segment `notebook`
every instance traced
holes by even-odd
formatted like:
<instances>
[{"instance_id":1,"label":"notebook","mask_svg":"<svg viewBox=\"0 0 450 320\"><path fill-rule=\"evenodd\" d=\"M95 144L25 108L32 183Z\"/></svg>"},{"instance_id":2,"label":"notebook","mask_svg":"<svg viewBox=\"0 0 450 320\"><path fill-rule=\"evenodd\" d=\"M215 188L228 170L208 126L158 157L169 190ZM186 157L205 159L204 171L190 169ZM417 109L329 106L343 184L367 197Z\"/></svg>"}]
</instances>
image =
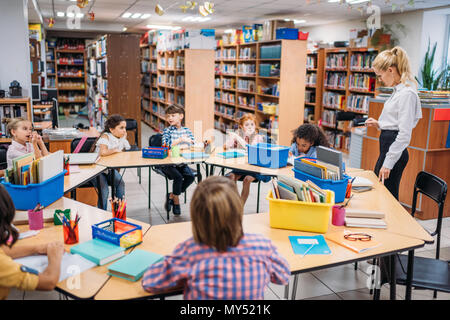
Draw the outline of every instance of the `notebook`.
<instances>
[{"instance_id":1,"label":"notebook","mask_svg":"<svg viewBox=\"0 0 450 320\"><path fill-rule=\"evenodd\" d=\"M352 188L359 187L371 187L373 186L373 182L370 180L366 178L362 177L355 177L354 181L352 183Z\"/></svg>"},{"instance_id":2,"label":"notebook","mask_svg":"<svg viewBox=\"0 0 450 320\"><path fill-rule=\"evenodd\" d=\"M114 276L125 279L131 281L136 281L140 279L148 267L153 264L163 260L164 256L151 252L138 249L134 249L131 253L120 259L112 264L108 268L108 274Z\"/></svg>"},{"instance_id":3,"label":"notebook","mask_svg":"<svg viewBox=\"0 0 450 320\"><path fill-rule=\"evenodd\" d=\"M106 264L123 256L125 251L125 249L121 247L102 240L97 239L93 239L86 242L73 246L69 251L73 254L78 254L91 261L98 265L102 265Z\"/></svg>"},{"instance_id":4,"label":"notebook","mask_svg":"<svg viewBox=\"0 0 450 320\"><path fill-rule=\"evenodd\" d=\"M297 196L300 201L304 201L303 196L302 189L303 182L297 179L292 178L287 176L281 175L278 176L278 181L288 185L292 187L297 195Z\"/></svg>"},{"instance_id":5,"label":"notebook","mask_svg":"<svg viewBox=\"0 0 450 320\"><path fill-rule=\"evenodd\" d=\"M217 156L227 159L229 158L233 158L244 157L245 155L245 153L241 151L228 151L226 152L218 153Z\"/></svg>"},{"instance_id":6,"label":"notebook","mask_svg":"<svg viewBox=\"0 0 450 320\"><path fill-rule=\"evenodd\" d=\"M337 166L339 169L339 178L340 180L343 176L344 172L343 171L343 167L342 152L335 150L334 149L321 146L317 146L316 148L317 156L317 160L318 160Z\"/></svg>"},{"instance_id":7,"label":"notebook","mask_svg":"<svg viewBox=\"0 0 450 320\"><path fill-rule=\"evenodd\" d=\"M305 256L306 254L311 255L315 254L320 255L330 254L331 252L328 245L325 240L324 235L318 235L314 236L288 236L292 247L295 254L299 254Z\"/></svg>"},{"instance_id":8,"label":"notebook","mask_svg":"<svg viewBox=\"0 0 450 320\"><path fill-rule=\"evenodd\" d=\"M68 154L64 154L64 157L69 157L69 164L71 165L86 164L92 164L96 163L99 159L99 154L97 153L72 153Z\"/></svg>"},{"instance_id":9,"label":"notebook","mask_svg":"<svg viewBox=\"0 0 450 320\"><path fill-rule=\"evenodd\" d=\"M297 201L298 199L296 194L292 191L290 191L294 189L288 190L282 183L278 181L278 189L280 197L280 199L288 200L292 200Z\"/></svg>"},{"instance_id":10,"label":"notebook","mask_svg":"<svg viewBox=\"0 0 450 320\"><path fill-rule=\"evenodd\" d=\"M386 216L385 215L383 212L367 210L353 209L346 209L346 217L359 218L369 218L382 219Z\"/></svg>"},{"instance_id":11,"label":"notebook","mask_svg":"<svg viewBox=\"0 0 450 320\"><path fill-rule=\"evenodd\" d=\"M386 223L383 219L369 218L354 218L345 216L345 225L348 227L369 228L384 229L388 228Z\"/></svg>"},{"instance_id":12,"label":"notebook","mask_svg":"<svg viewBox=\"0 0 450 320\"><path fill-rule=\"evenodd\" d=\"M361 241L359 240L355 241L347 240L343 237L346 234L354 233L346 229L336 232L328 233L325 235L326 239L332 241L357 253L362 253L369 250L373 249L381 245L381 243L377 241L373 238L369 241Z\"/></svg>"},{"instance_id":13,"label":"notebook","mask_svg":"<svg viewBox=\"0 0 450 320\"><path fill-rule=\"evenodd\" d=\"M278 188L278 184L276 180L272 179L271 181L272 191L272 197L275 199L280 199L280 196Z\"/></svg>"},{"instance_id":14,"label":"notebook","mask_svg":"<svg viewBox=\"0 0 450 320\"><path fill-rule=\"evenodd\" d=\"M63 171L63 158L64 154L63 150L59 150L55 152L41 158L39 162L38 167L39 183L43 182L55 176Z\"/></svg>"},{"instance_id":15,"label":"notebook","mask_svg":"<svg viewBox=\"0 0 450 320\"><path fill-rule=\"evenodd\" d=\"M320 167L313 166L302 161L298 161L297 160L295 169L306 173L318 178L321 178L322 180L322 169L318 168Z\"/></svg>"},{"instance_id":16,"label":"notebook","mask_svg":"<svg viewBox=\"0 0 450 320\"><path fill-rule=\"evenodd\" d=\"M207 154L203 152L188 152L184 153L181 153L181 156L186 159L191 159L204 158L208 158L208 154Z\"/></svg>"}]
</instances>

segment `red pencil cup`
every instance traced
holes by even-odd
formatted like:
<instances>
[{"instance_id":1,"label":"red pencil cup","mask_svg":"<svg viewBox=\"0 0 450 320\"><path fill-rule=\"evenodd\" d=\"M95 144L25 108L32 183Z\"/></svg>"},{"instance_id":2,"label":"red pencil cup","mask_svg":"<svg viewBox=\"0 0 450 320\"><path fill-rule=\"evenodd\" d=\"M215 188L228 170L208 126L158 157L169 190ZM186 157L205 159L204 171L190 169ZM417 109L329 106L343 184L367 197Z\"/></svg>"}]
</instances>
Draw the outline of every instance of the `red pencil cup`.
<instances>
[{"instance_id":1,"label":"red pencil cup","mask_svg":"<svg viewBox=\"0 0 450 320\"><path fill-rule=\"evenodd\" d=\"M79 237L78 224L75 224L75 221L70 221L70 228L66 225L63 224L63 231L64 243L67 244L75 244L79 242Z\"/></svg>"},{"instance_id":2,"label":"red pencil cup","mask_svg":"<svg viewBox=\"0 0 450 320\"><path fill-rule=\"evenodd\" d=\"M343 226L345 223L345 208L341 207L341 205L334 205L332 208L332 224L336 226Z\"/></svg>"},{"instance_id":3,"label":"red pencil cup","mask_svg":"<svg viewBox=\"0 0 450 320\"><path fill-rule=\"evenodd\" d=\"M43 229L43 210L36 211L36 212L32 210L28 210L28 214L29 228L31 230L39 230Z\"/></svg>"},{"instance_id":4,"label":"red pencil cup","mask_svg":"<svg viewBox=\"0 0 450 320\"><path fill-rule=\"evenodd\" d=\"M65 176L69 175L70 173L70 165L68 162L64 164L64 170L66 170Z\"/></svg>"}]
</instances>

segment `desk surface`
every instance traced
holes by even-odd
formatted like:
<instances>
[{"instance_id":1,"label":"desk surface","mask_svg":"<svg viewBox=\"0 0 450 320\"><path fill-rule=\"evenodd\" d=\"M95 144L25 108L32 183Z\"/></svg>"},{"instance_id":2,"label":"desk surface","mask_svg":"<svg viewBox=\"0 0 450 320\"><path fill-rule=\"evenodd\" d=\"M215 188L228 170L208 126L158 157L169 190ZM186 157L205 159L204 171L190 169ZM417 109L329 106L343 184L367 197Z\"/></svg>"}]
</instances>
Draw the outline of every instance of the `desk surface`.
<instances>
[{"instance_id":1,"label":"desk surface","mask_svg":"<svg viewBox=\"0 0 450 320\"><path fill-rule=\"evenodd\" d=\"M176 158L167 157L164 159L150 159L142 157L142 151L132 151L128 152L119 152L112 155L101 157L97 164L98 165L111 168L117 168L146 167L160 165L180 164L184 163L188 164L199 163L204 162L205 159L201 158L195 159L186 159L180 156Z\"/></svg>"},{"instance_id":2,"label":"desk surface","mask_svg":"<svg viewBox=\"0 0 450 320\"><path fill-rule=\"evenodd\" d=\"M293 252L288 236L309 235L315 235L312 233L270 228L268 212L260 214L250 214L244 215L243 224L245 233L259 233L272 240L281 255L285 257L290 265L291 273L309 272L315 270L372 258L372 257L424 246L424 241L391 233L384 230L366 229L360 229L373 235L382 245L366 252L358 254L328 240L327 242L333 254L328 255L312 255L302 258ZM137 248L165 255L171 254L177 244L192 236L191 222L183 222L152 226L145 236L142 244ZM143 290L141 284L141 279L135 283L115 277L111 277L94 298L101 300L136 299L154 296ZM344 227L330 226L329 232L336 231Z\"/></svg>"},{"instance_id":3,"label":"desk surface","mask_svg":"<svg viewBox=\"0 0 450 320\"><path fill-rule=\"evenodd\" d=\"M70 174L64 177L64 193L68 192L76 188L107 169L103 166L101 166L94 164L90 165L78 165L80 172L70 172Z\"/></svg>"},{"instance_id":4,"label":"desk surface","mask_svg":"<svg viewBox=\"0 0 450 320\"><path fill-rule=\"evenodd\" d=\"M81 217L79 224L79 242L81 243L92 239L92 232L91 225L111 218L111 213L67 198L63 197L52 204L45 209L49 212L53 213L55 209L66 209L70 208L74 214L78 213ZM57 288L71 296L82 299L86 299L93 298L94 296L110 277L107 273L107 266L110 264L102 266L98 266L81 273L79 279L79 288L73 286L75 277L71 277L57 284ZM62 226L56 226L52 223L45 223L44 229L40 230L39 234L33 237L19 240L15 246L26 245L32 245L42 243L46 243L54 241L63 240L63 235ZM136 224L142 226L143 235L149 230L150 225L142 222L131 219L127 219L128 221ZM19 225L18 227L21 232L28 231L28 225ZM20 216L26 215L26 212L21 211L17 211L16 214L20 220ZM65 245L66 250L70 250L71 245Z\"/></svg>"}]
</instances>

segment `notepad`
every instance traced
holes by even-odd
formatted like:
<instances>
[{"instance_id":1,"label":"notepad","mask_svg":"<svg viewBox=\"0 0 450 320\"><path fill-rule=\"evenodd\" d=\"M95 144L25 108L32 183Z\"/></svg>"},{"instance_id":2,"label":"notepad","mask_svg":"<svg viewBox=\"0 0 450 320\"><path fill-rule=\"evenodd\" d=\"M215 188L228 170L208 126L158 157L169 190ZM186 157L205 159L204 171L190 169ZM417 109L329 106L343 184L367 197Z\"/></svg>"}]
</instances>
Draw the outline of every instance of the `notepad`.
<instances>
[{"instance_id":1,"label":"notepad","mask_svg":"<svg viewBox=\"0 0 450 320\"><path fill-rule=\"evenodd\" d=\"M331 254L331 251L323 235L318 235L314 236L288 236L292 247L295 254L304 255L322 255Z\"/></svg>"},{"instance_id":2,"label":"notepad","mask_svg":"<svg viewBox=\"0 0 450 320\"><path fill-rule=\"evenodd\" d=\"M226 152L218 153L217 156L227 159L230 158L235 158L244 157L245 155L245 153L244 152L236 151L228 151Z\"/></svg>"},{"instance_id":3,"label":"notepad","mask_svg":"<svg viewBox=\"0 0 450 320\"><path fill-rule=\"evenodd\" d=\"M106 264L123 256L125 249L121 247L102 240L97 239L93 239L86 242L73 246L69 251L74 254L78 254L91 261L98 265L102 265Z\"/></svg>"},{"instance_id":4,"label":"notepad","mask_svg":"<svg viewBox=\"0 0 450 320\"><path fill-rule=\"evenodd\" d=\"M148 267L153 264L163 260L164 256L151 252L138 249L134 249L131 253L120 259L108 267L108 274L114 276L125 279L131 281L136 281L140 279Z\"/></svg>"}]
</instances>

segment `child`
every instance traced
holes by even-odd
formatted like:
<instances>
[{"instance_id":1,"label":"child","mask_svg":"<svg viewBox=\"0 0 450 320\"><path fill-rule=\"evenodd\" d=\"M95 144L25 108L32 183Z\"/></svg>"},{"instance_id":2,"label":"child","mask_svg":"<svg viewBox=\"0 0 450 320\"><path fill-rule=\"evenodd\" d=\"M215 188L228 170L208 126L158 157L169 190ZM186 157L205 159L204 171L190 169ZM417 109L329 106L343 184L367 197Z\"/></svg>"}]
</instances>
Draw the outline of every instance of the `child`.
<instances>
[{"instance_id":1,"label":"child","mask_svg":"<svg viewBox=\"0 0 450 320\"><path fill-rule=\"evenodd\" d=\"M126 138L127 134L126 129L126 121L121 115L113 114L105 122L104 130L92 148L96 147L94 152L98 152L100 156L106 156L120 152L125 149L128 150L131 148L129 143ZM107 210L107 202L109 190L107 184L111 185L109 179L108 173L103 173L99 176L100 184L99 189L101 193L101 196L98 201L98 207L104 210ZM120 174L117 170L113 170L113 182L116 189L116 198L123 199L125 192L125 187L124 182Z\"/></svg>"},{"instance_id":2,"label":"child","mask_svg":"<svg viewBox=\"0 0 450 320\"><path fill-rule=\"evenodd\" d=\"M184 118L184 110L182 107L175 105L170 105L166 110L166 120L169 124L169 126L163 130L162 139L162 145L167 145L170 149L174 146L184 147L188 147L194 143L194 137L190 129L186 127L182 127L182 122ZM179 199L179 195L184 192L191 185L194 180L195 175L188 165L183 164L181 165L175 165L165 166L161 168L164 174L171 180L173 180L173 192L167 195L165 206L165 210L169 212L173 208L173 215L180 215L181 211Z\"/></svg>"},{"instance_id":3,"label":"child","mask_svg":"<svg viewBox=\"0 0 450 320\"><path fill-rule=\"evenodd\" d=\"M18 238L19 233L12 224L15 213L15 208L12 200L5 188L0 184L0 300L6 299L8 295L10 288L17 288L20 290L53 290L58 282L60 274L60 267L64 248L62 242L58 242L39 245L17 246L12 247ZM46 254L48 257L48 267L40 274L35 270L21 265L13 261L13 259L35 254Z\"/></svg>"},{"instance_id":4,"label":"child","mask_svg":"<svg viewBox=\"0 0 450 320\"><path fill-rule=\"evenodd\" d=\"M251 114L244 114L239 121L239 126L238 133L228 132L228 138L226 142L225 149L234 148L247 149L246 145L249 144L253 145L264 141L263 136L257 133L255 116ZM253 181L261 181L266 182L270 181L271 177L241 170L233 170L226 176L234 181L243 180L243 187L241 193L241 198L244 205L249 195L250 185Z\"/></svg>"},{"instance_id":5,"label":"child","mask_svg":"<svg viewBox=\"0 0 450 320\"><path fill-rule=\"evenodd\" d=\"M301 124L293 133L292 145L289 151L289 155L296 157L302 156L314 158L317 158L316 147L321 146L329 147L328 141L325 135L321 129L317 125L309 124Z\"/></svg>"},{"instance_id":6,"label":"child","mask_svg":"<svg viewBox=\"0 0 450 320\"><path fill-rule=\"evenodd\" d=\"M10 120L7 125L7 129L8 133L12 136L12 141L7 151L7 162L8 168L12 167L12 160L28 153L34 153L36 159L38 159L49 154L41 136L36 132L32 130L32 125L30 121L22 118L16 118Z\"/></svg>"},{"instance_id":7,"label":"child","mask_svg":"<svg viewBox=\"0 0 450 320\"><path fill-rule=\"evenodd\" d=\"M196 189L191 200L190 209L193 236L177 246L171 255L166 256L164 260L149 267L143 276L142 285L147 292L154 292L184 286L184 299L237 299L244 300L263 299L265 289L269 282L284 285L288 283L290 272L289 264L277 251L271 241L258 234L244 234L242 226L243 207L235 184L225 177L217 176L212 176L201 182Z\"/></svg>"}]
</instances>

